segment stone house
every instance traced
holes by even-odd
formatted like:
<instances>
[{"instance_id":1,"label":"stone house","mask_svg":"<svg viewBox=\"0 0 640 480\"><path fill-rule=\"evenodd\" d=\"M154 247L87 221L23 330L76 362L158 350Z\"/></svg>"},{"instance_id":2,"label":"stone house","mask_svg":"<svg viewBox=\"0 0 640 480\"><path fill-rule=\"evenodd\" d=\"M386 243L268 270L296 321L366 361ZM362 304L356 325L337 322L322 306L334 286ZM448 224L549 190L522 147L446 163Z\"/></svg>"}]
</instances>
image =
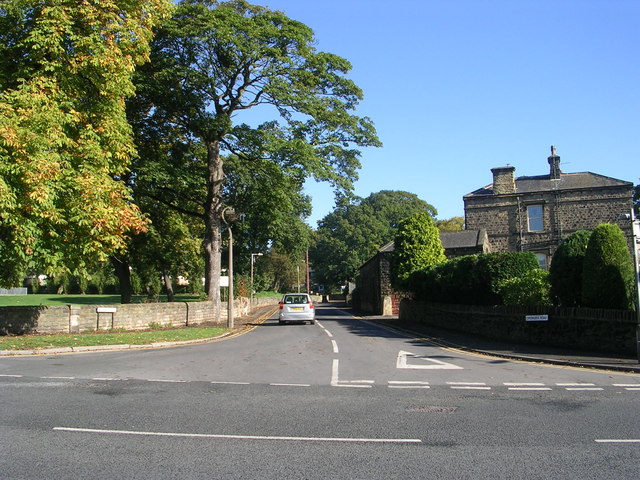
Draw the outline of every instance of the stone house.
<instances>
[{"instance_id":1,"label":"stone house","mask_svg":"<svg viewBox=\"0 0 640 480\"><path fill-rule=\"evenodd\" d=\"M395 315L399 313L400 295L394 291L391 285L391 258L394 247L393 241L380 248L377 253L360 267L359 272L357 303L356 307L363 311L383 315ZM486 253L490 250L487 232L483 229L462 231L440 232L440 239L445 250L445 255L449 258L479 253Z\"/></svg>"},{"instance_id":2,"label":"stone house","mask_svg":"<svg viewBox=\"0 0 640 480\"><path fill-rule=\"evenodd\" d=\"M551 258L561 240L578 230L591 230L601 223L616 223L629 239L629 245L632 249L632 225L628 218L633 206L633 183L589 172L565 173L560 170L560 158L557 154L555 147L551 147L551 154L548 158L549 175L514 177L515 167L511 166L492 168L493 183L463 196L466 229L486 229L491 251L531 251L536 255L542 268L547 268Z\"/></svg>"}]
</instances>

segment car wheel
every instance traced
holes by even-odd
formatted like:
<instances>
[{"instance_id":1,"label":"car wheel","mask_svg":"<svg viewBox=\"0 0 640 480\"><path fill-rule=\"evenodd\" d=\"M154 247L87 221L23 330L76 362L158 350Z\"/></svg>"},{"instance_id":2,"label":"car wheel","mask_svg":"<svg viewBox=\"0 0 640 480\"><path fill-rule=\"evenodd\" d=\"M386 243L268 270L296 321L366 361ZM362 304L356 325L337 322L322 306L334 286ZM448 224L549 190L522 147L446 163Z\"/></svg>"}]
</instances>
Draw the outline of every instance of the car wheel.
<instances>
[{"instance_id":1,"label":"car wheel","mask_svg":"<svg viewBox=\"0 0 640 480\"><path fill-rule=\"evenodd\" d=\"M283 325L285 322L283 320L279 320L279 325Z\"/></svg>"},{"instance_id":2,"label":"car wheel","mask_svg":"<svg viewBox=\"0 0 640 480\"><path fill-rule=\"evenodd\" d=\"M315 325L316 321L314 320L312 320L308 323L310 323L310 325Z\"/></svg>"}]
</instances>

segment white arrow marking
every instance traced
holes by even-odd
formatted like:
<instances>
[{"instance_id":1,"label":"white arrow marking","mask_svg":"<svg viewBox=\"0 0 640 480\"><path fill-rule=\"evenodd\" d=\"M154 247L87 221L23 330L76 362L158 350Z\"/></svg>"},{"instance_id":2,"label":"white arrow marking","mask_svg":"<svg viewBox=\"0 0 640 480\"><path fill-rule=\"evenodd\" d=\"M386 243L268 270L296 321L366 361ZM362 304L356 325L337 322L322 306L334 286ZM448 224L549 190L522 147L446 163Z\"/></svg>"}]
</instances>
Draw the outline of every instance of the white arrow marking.
<instances>
[{"instance_id":1,"label":"white arrow marking","mask_svg":"<svg viewBox=\"0 0 640 480\"><path fill-rule=\"evenodd\" d=\"M410 352L400 351L397 358L397 368L406 369L464 369L462 367L425 356L421 355L417 355ZM432 363L430 364L407 364L407 357L417 358Z\"/></svg>"}]
</instances>

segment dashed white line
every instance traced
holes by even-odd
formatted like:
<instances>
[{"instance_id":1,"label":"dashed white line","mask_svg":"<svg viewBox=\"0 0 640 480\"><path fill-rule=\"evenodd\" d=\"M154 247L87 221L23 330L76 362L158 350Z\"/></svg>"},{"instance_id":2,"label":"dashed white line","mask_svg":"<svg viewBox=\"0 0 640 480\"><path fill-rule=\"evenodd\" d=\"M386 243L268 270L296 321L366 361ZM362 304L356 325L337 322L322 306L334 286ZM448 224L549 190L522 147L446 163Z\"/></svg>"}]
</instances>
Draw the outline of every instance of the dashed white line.
<instances>
[{"instance_id":1,"label":"dashed white line","mask_svg":"<svg viewBox=\"0 0 640 480\"><path fill-rule=\"evenodd\" d=\"M431 389L429 382L421 381L388 381L388 388L399 389Z\"/></svg>"},{"instance_id":2,"label":"dashed white line","mask_svg":"<svg viewBox=\"0 0 640 480\"><path fill-rule=\"evenodd\" d=\"M53 379L68 380L72 380L76 379L76 377L62 376L45 376L39 378L46 379Z\"/></svg>"},{"instance_id":3,"label":"dashed white line","mask_svg":"<svg viewBox=\"0 0 640 480\"><path fill-rule=\"evenodd\" d=\"M9 378L21 378L24 376L22 375L3 374L0 374L0 377Z\"/></svg>"},{"instance_id":4,"label":"dashed white line","mask_svg":"<svg viewBox=\"0 0 640 480\"><path fill-rule=\"evenodd\" d=\"M332 333L325 329L322 330L331 338L333 338L333 337Z\"/></svg>"},{"instance_id":5,"label":"dashed white line","mask_svg":"<svg viewBox=\"0 0 640 480\"><path fill-rule=\"evenodd\" d=\"M156 379L148 379L146 380L150 382L169 383L188 383L188 381L186 380L174 380Z\"/></svg>"},{"instance_id":6,"label":"dashed white line","mask_svg":"<svg viewBox=\"0 0 640 480\"><path fill-rule=\"evenodd\" d=\"M338 345L337 344L335 340L331 340L332 343L333 353L339 353Z\"/></svg>"},{"instance_id":7,"label":"dashed white line","mask_svg":"<svg viewBox=\"0 0 640 480\"><path fill-rule=\"evenodd\" d=\"M339 437L309 437L275 436L243 435L213 434L183 433L139 431L99 429L63 427L53 427L54 431L81 433L116 434L124 435L147 436L172 437L195 438L224 439L257 440L273 440L317 442L331 442L372 443L422 443L421 439L401 438L361 438Z\"/></svg>"},{"instance_id":8,"label":"dashed white line","mask_svg":"<svg viewBox=\"0 0 640 480\"><path fill-rule=\"evenodd\" d=\"M271 383L268 385L275 386L279 386L298 387L310 387L310 384L305 384L287 383Z\"/></svg>"},{"instance_id":9,"label":"dashed white line","mask_svg":"<svg viewBox=\"0 0 640 480\"><path fill-rule=\"evenodd\" d=\"M491 387L487 386L485 382L446 382L450 387L451 389L466 390L491 390Z\"/></svg>"}]
</instances>

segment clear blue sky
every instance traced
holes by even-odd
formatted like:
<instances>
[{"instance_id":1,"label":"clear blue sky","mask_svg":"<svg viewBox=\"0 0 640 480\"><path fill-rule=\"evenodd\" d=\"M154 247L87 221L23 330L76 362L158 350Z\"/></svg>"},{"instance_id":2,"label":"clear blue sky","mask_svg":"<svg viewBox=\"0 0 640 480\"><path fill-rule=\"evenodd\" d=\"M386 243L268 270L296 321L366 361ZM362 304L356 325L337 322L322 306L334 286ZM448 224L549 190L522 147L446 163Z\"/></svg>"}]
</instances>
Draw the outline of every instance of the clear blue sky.
<instances>
[{"instance_id":1,"label":"clear blue sky","mask_svg":"<svg viewBox=\"0 0 640 480\"><path fill-rule=\"evenodd\" d=\"M363 89L365 97L356 114L372 117L384 147L363 150L361 174L354 193L362 197L384 189L410 191L437 208L440 219L464 215L462 196L492 182L491 167L515 165L517 176L547 174L550 145L556 145L563 172L588 171L640 184L640 97L638 91L640 80L640 0L249 0L253 3L279 10L311 27L315 31L318 49L346 57L354 66L349 76ZM334 208L332 191L326 186L308 185L307 191L313 198L313 213L308 223L313 227Z\"/></svg>"}]
</instances>

